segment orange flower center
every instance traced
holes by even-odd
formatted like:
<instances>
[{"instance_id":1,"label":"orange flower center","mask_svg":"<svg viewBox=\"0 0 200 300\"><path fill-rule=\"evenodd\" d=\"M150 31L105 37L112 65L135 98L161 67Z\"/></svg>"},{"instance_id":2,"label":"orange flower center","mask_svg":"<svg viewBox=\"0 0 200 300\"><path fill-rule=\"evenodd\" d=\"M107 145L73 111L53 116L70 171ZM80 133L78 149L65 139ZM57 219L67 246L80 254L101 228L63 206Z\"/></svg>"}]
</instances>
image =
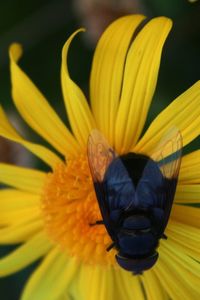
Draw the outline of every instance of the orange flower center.
<instances>
[{"instance_id":1,"label":"orange flower center","mask_svg":"<svg viewBox=\"0 0 200 300\"><path fill-rule=\"evenodd\" d=\"M82 155L75 159L67 160L67 164L63 163L59 164L52 173L48 174L42 197L42 209L44 216L47 231L52 240L60 244L62 249L70 255L78 258L87 263L104 264L115 264L115 260L114 256L116 251L113 249L108 252L105 250L112 242L106 230L104 225L98 225L90 226L98 220L102 220L97 201L86 157Z\"/></svg>"}]
</instances>

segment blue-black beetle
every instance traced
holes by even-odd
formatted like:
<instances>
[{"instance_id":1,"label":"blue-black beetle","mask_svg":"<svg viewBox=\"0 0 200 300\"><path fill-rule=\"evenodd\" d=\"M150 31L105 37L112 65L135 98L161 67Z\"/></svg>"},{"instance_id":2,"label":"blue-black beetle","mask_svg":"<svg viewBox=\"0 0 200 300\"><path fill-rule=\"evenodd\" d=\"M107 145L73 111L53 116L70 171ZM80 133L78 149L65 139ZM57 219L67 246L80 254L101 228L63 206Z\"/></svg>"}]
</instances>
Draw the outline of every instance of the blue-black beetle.
<instances>
[{"instance_id":1,"label":"blue-black beetle","mask_svg":"<svg viewBox=\"0 0 200 300\"><path fill-rule=\"evenodd\" d=\"M136 153L129 153L119 156L113 150L99 131L94 130L89 137L88 142L88 159L96 194L103 220L90 225L104 224L113 242L107 249L108 251L114 246L117 250L116 260L121 267L135 274L140 274L144 271L150 269L156 262L158 258L158 253L156 250L158 246L160 238L167 238L164 233L169 218L177 183L181 160L182 140L180 132L174 128L170 133L168 133L151 154L151 158L145 155Z\"/></svg>"}]
</instances>

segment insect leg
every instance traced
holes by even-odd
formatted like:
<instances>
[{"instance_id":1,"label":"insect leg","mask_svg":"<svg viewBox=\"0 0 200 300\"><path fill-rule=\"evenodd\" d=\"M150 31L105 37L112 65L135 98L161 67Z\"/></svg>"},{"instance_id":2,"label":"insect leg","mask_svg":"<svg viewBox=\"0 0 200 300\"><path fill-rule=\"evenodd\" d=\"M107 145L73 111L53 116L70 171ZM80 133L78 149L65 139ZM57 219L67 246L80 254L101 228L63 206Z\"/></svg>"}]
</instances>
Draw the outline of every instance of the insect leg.
<instances>
[{"instance_id":1,"label":"insect leg","mask_svg":"<svg viewBox=\"0 0 200 300\"><path fill-rule=\"evenodd\" d=\"M106 249L107 252L111 250L115 245L114 241L113 243L110 244Z\"/></svg>"},{"instance_id":2,"label":"insect leg","mask_svg":"<svg viewBox=\"0 0 200 300\"><path fill-rule=\"evenodd\" d=\"M100 225L104 224L103 220L98 220L94 223L90 223L89 225L91 226Z\"/></svg>"},{"instance_id":3,"label":"insect leg","mask_svg":"<svg viewBox=\"0 0 200 300\"><path fill-rule=\"evenodd\" d=\"M167 240L167 236L164 234L162 234L161 238Z\"/></svg>"}]
</instances>

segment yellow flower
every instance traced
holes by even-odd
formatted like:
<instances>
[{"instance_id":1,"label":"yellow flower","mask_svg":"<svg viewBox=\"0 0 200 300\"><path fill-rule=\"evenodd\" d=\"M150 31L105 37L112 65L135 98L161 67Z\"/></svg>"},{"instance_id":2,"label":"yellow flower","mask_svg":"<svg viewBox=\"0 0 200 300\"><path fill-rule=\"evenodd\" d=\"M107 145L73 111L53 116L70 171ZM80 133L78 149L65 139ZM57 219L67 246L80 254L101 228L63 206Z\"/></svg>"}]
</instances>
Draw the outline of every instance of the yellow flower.
<instances>
[{"instance_id":1,"label":"yellow flower","mask_svg":"<svg viewBox=\"0 0 200 300\"><path fill-rule=\"evenodd\" d=\"M54 148L56 152L26 140L13 128L2 108L0 108L0 135L21 144L45 162L52 169L47 173L37 170L0 163L0 182L8 186L0 191L0 244L20 244L16 250L0 259L0 276L5 276L18 271L40 258L41 262L29 279L23 291L21 300L47 300L77 299L81 300L130 299L200 299L199 283L200 279L200 219L199 208L190 206L194 203L200 203L200 150L183 156L176 196L166 233L169 239L160 241L159 252L159 259L154 267L140 276L134 276L117 265L114 258L115 250L107 252L106 248L111 242L104 226L89 226L99 219L100 215L88 166L86 152L88 136L93 128L98 128L116 150L120 154L132 151L150 155L152 150L159 142L163 134L174 125L181 131L184 146L197 137L200 131L200 83L198 82L176 99L153 121L145 133L141 136L156 85L162 48L171 26L171 21L164 17L152 19L138 33L134 35L145 16L140 15L131 15L119 19L109 26L101 38L95 51L91 74L90 89L91 109L81 90L70 78L66 64L66 58L70 44L77 32L69 38L63 48L62 57L61 79L65 105L73 134L66 127L41 93L17 64L23 50L18 44L13 44L10 49L12 92L15 105L27 124Z\"/></svg>"}]
</instances>

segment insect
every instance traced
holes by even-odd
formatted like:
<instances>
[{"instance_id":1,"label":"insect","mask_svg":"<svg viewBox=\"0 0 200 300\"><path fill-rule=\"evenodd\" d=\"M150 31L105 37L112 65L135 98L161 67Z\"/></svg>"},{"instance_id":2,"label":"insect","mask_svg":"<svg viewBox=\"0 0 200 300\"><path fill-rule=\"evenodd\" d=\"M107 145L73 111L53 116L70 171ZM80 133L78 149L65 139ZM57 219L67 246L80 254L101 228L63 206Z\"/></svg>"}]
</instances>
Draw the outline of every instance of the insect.
<instances>
[{"instance_id":1,"label":"insect","mask_svg":"<svg viewBox=\"0 0 200 300\"><path fill-rule=\"evenodd\" d=\"M175 193L180 166L181 158L182 140L180 132L174 129L164 137L149 157L145 155L136 153L129 153L119 156L114 151L100 132L95 129L90 135L88 141L88 160L95 190L99 206L103 220L99 220L93 225L104 224L113 242L107 249L108 251L115 247L118 251L115 257L117 262L122 268L135 274L142 274L142 272L153 267L159 256L156 250L159 244L159 240L167 238L164 232L167 225Z\"/></svg>"}]
</instances>

